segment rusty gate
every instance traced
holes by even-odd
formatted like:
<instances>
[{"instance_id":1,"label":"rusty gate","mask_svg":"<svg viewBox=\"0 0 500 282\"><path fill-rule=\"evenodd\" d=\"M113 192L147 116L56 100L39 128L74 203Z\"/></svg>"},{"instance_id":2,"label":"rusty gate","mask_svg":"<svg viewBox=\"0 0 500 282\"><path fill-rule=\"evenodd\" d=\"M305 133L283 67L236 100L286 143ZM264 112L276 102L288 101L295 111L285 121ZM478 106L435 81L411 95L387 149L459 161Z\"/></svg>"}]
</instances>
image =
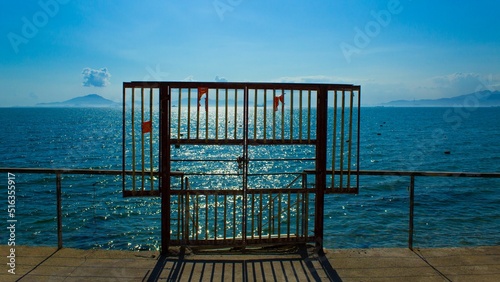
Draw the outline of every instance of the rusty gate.
<instances>
[{"instance_id":1,"label":"rusty gate","mask_svg":"<svg viewBox=\"0 0 500 282\"><path fill-rule=\"evenodd\" d=\"M324 197L326 193L357 193L359 188L359 154L360 86L340 84L171 82L124 82L123 87L123 191L124 197L161 196L162 252L172 245L244 246L259 244L314 242L322 246Z\"/></svg>"}]
</instances>

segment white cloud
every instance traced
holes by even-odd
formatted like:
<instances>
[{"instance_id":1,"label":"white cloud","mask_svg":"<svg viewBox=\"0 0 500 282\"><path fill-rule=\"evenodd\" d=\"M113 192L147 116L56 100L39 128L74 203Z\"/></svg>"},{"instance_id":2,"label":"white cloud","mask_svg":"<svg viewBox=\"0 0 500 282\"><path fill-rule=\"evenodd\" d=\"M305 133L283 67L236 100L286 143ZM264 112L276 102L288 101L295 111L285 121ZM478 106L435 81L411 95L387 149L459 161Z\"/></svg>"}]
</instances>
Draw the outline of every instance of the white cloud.
<instances>
[{"instance_id":1,"label":"white cloud","mask_svg":"<svg viewBox=\"0 0 500 282\"><path fill-rule=\"evenodd\" d=\"M437 97L448 97L472 93L479 91L486 90L494 91L500 89L500 75L496 74L490 74L486 75L475 73L454 73L448 75L433 77L429 79L421 89L430 93Z\"/></svg>"},{"instance_id":2,"label":"white cloud","mask_svg":"<svg viewBox=\"0 0 500 282\"><path fill-rule=\"evenodd\" d=\"M87 67L83 69L82 73L83 77L83 86L88 87L92 86L97 87L104 87L110 84L109 80L111 76L111 75L107 69L107 68L96 69L92 69Z\"/></svg>"},{"instance_id":3,"label":"white cloud","mask_svg":"<svg viewBox=\"0 0 500 282\"><path fill-rule=\"evenodd\" d=\"M478 91L489 90L493 91L500 90L500 74L492 74L484 75L476 73L454 73L450 74L425 78L415 79L411 82L394 80L393 82L387 81L382 82L370 80L359 82L363 91L363 104L368 105L374 105L395 100L435 99L451 97L473 93Z\"/></svg>"},{"instance_id":4,"label":"white cloud","mask_svg":"<svg viewBox=\"0 0 500 282\"><path fill-rule=\"evenodd\" d=\"M223 77L216 76L215 79L216 82L227 82L227 79Z\"/></svg>"},{"instance_id":5,"label":"white cloud","mask_svg":"<svg viewBox=\"0 0 500 282\"><path fill-rule=\"evenodd\" d=\"M181 81L195 81L194 78L194 76L192 75L190 75L188 76Z\"/></svg>"},{"instance_id":6,"label":"white cloud","mask_svg":"<svg viewBox=\"0 0 500 282\"><path fill-rule=\"evenodd\" d=\"M281 77L277 79L276 80L276 81L286 83L336 83L355 84L359 84L360 82L353 79L349 80L349 79L337 77L322 75L309 75L311 76L307 76L285 77Z\"/></svg>"},{"instance_id":7,"label":"white cloud","mask_svg":"<svg viewBox=\"0 0 500 282\"><path fill-rule=\"evenodd\" d=\"M38 100L39 98L37 94L33 92L30 92L29 95L30 100Z\"/></svg>"}]
</instances>

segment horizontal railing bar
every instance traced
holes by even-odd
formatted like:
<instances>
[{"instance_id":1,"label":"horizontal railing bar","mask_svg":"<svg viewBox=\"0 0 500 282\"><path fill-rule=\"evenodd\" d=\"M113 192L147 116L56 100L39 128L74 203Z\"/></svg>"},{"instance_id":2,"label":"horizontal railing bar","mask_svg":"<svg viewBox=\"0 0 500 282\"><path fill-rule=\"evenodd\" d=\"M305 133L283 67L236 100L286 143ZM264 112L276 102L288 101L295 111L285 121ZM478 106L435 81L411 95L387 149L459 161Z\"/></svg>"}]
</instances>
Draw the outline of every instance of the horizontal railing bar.
<instances>
[{"instance_id":1,"label":"horizontal railing bar","mask_svg":"<svg viewBox=\"0 0 500 282\"><path fill-rule=\"evenodd\" d=\"M244 174L238 173L188 173L186 172L182 175L189 176L241 176Z\"/></svg>"},{"instance_id":2,"label":"horizontal railing bar","mask_svg":"<svg viewBox=\"0 0 500 282\"><path fill-rule=\"evenodd\" d=\"M91 169L61 169L39 168L0 168L0 172L23 173L48 174L70 174L103 175L121 175L125 172L125 175L134 175L139 176L143 174L142 171L122 170L113 170ZM184 176L184 173L179 171L170 171L171 176ZM160 173L154 170L153 175L158 177ZM151 173L148 171L144 171L144 175L149 176Z\"/></svg>"},{"instance_id":3,"label":"horizontal railing bar","mask_svg":"<svg viewBox=\"0 0 500 282\"><path fill-rule=\"evenodd\" d=\"M242 145L245 141L242 139L216 139L194 138L186 139L188 138L175 139L171 138L169 143L173 146L182 145ZM250 146L253 145L314 145L317 143L315 139L306 140L302 139L274 139L249 139L246 141Z\"/></svg>"},{"instance_id":4,"label":"horizontal railing bar","mask_svg":"<svg viewBox=\"0 0 500 282\"><path fill-rule=\"evenodd\" d=\"M451 172L429 171L402 171L380 170L361 170L359 171L351 171L351 175L367 175L378 176L382 175L395 176L408 176L441 177L467 177L490 178L500 178L500 172ZM9 172L45 174L82 174L121 175L125 172L125 175L142 175L142 171L120 170L87 169L71 169L59 168L55 169L47 168L24 168L14 167L10 168L0 167L0 172ZM208 175L206 174L186 173L181 171L170 171L171 176L200 175ZM282 173L248 174L251 175L263 175L286 174L297 174L297 172L288 173L284 172ZM310 174L315 174L315 170L311 169L306 169L303 173ZM242 175L240 174L209 174L212 175ZM327 170L326 174L332 174L332 170ZM159 176L159 172L153 172L154 176ZM150 175L150 172L146 171L145 170L144 175ZM335 171L336 175L342 173L339 171Z\"/></svg>"},{"instance_id":5,"label":"horizontal railing bar","mask_svg":"<svg viewBox=\"0 0 500 282\"><path fill-rule=\"evenodd\" d=\"M311 83L287 83L265 82L197 82L175 81L133 81L131 82L124 82L123 85L126 88L158 88L163 85L173 88L189 88L206 87L216 89L237 89L242 90L246 88L253 90L260 90L264 89L269 90L275 89L280 90L284 89L289 90L314 90L319 91L320 87L324 87L328 90L351 90L360 91L360 85L346 84L333 84Z\"/></svg>"},{"instance_id":6,"label":"horizontal railing bar","mask_svg":"<svg viewBox=\"0 0 500 282\"><path fill-rule=\"evenodd\" d=\"M236 159L172 159L171 162L212 162L223 161L225 162L236 161ZM259 162L264 161L271 161L275 162L288 161L314 161L317 159L309 158L288 158L286 159L249 159L249 161Z\"/></svg>"},{"instance_id":7,"label":"horizontal railing bar","mask_svg":"<svg viewBox=\"0 0 500 282\"><path fill-rule=\"evenodd\" d=\"M249 173L248 176L256 176L273 175L302 175L302 172L274 172L272 173Z\"/></svg>"},{"instance_id":8,"label":"horizontal railing bar","mask_svg":"<svg viewBox=\"0 0 500 282\"><path fill-rule=\"evenodd\" d=\"M299 193L314 194L317 190L314 188L305 189L301 188L250 188L245 192L248 194L273 194L286 193L297 194ZM170 190L171 195L227 195L233 195L237 196L239 195L243 195L243 190L221 190L208 189L204 190Z\"/></svg>"},{"instance_id":9,"label":"horizontal railing bar","mask_svg":"<svg viewBox=\"0 0 500 282\"><path fill-rule=\"evenodd\" d=\"M279 237L276 235L271 235L271 237L264 237L255 239L251 239L251 236L247 236L246 243L250 244L254 247L260 246L265 246L269 244L282 243L298 243L315 242L315 236L290 236L290 238L284 237ZM241 246L242 237L225 237L227 238L219 237L215 238L211 238L199 240L193 239L189 240L189 247L204 246L211 246L215 248L219 247L224 248L235 246ZM176 246L185 244L184 240L175 239L170 241L172 245Z\"/></svg>"},{"instance_id":10,"label":"horizontal railing bar","mask_svg":"<svg viewBox=\"0 0 500 282\"><path fill-rule=\"evenodd\" d=\"M314 158L294 158L278 159L274 159L271 158L267 159L250 159L250 161L260 162L261 161L272 161L276 162L281 161L316 161L316 159Z\"/></svg>"},{"instance_id":11,"label":"horizontal railing bar","mask_svg":"<svg viewBox=\"0 0 500 282\"><path fill-rule=\"evenodd\" d=\"M500 172L457 172L423 171L400 171L378 170L362 170L358 171L351 171L351 175L355 175L359 173L359 175L369 175L378 176L382 175L397 176L408 176L441 177L467 177L490 178L500 178ZM308 170L303 170L307 174L315 174L315 170ZM344 174L346 173L345 169L344 171L335 171L336 175L343 173ZM332 174L332 170L327 170L326 173L328 174Z\"/></svg>"},{"instance_id":12,"label":"horizontal railing bar","mask_svg":"<svg viewBox=\"0 0 500 282\"><path fill-rule=\"evenodd\" d=\"M500 178L500 173L492 172L455 172L423 171L371 171L367 170L365 171L360 171L358 175L383 175L406 176L413 176L436 177L469 177L490 178ZM354 175L357 172L353 172Z\"/></svg>"},{"instance_id":13,"label":"horizontal railing bar","mask_svg":"<svg viewBox=\"0 0 500 282\"><path fill-rule=\"evenodd\" d=\"M244 174L240 173L195 173L183 172L183 176L241 176ZM272 173L248 173L247 176L260 176L267 175L265 176L272 175L298 175L303 173L301 172L276 172Z\"/></svg>"},{"instance_id":14,"label":"horizontal railing bar","mask_svg":"<svg viewBox=\"0 0 500 282\"><path fill-rule=\"evenodd\" d=\"M172 159L171 162L235 162L238 160L234 159Z\"/></svg>"}]
</instances>

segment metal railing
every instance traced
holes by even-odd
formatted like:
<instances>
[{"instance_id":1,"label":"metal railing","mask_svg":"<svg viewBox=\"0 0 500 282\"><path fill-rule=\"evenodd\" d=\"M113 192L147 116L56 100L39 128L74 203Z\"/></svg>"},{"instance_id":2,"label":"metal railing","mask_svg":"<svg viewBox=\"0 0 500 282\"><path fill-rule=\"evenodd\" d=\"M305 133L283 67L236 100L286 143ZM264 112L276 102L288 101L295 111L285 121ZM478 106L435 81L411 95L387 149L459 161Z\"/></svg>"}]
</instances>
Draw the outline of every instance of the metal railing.
<instances>
[{"instance_id":1,"label":"metal railing","mask_svg":"<svg viewBox=\"0 0 500 282\"><path fill-rule=\"evenodd\" d=\"M496 172L447 172L425 171L388 171L366 170L359 170L359 176L394 176L409 177L409 208L408 231L408 248L413 250L414 220L415 192L415 178L420 177L442 177L465 178L500 178L500 173ZM111 175L120 176L131 175L133 171L112 170L90 169L60 169L38 168L0 168L0 172L5 173L48 174L55 175L56 193L57 205L56 203L57 217L57 228L58 248L63 248L62 207L62 175ZM305 170L303 174L314 174L314 170ZM330 169L326 174L333 174ZM179 176L183 173L176 172ZM332 172L335 174L341 173L339 172ZM192 193L195 191L188 191Z\"/></svg>"},{"instance_id":2,"label":"metal railing","mask_svg":"<svg viewBox=\"0 0 500 282\"><path fill-rule=\"evenodd\" d=\"M408 232L408 248L413 250L414 224L415 191L415 177L443 177L466 178L500 178L500 173L494 172L448 172L426 171L389 171L367 170L360 170L358 175L371 176L397 176L408 177L410 178L408 187L409 193L409 209ZM314 170L306 170L305 174L315 174ZM327 170L327 174L332 175L332 170ZM338 174L342 172L335 172L333 174Z\"/></svg>"},{"instance_id":3,"label":"metal railing","mask_svg":"<svg viewBox=\"0 0 500 282\"><path fill-rule=\"evenodd\" d=\"M37 174L51 174L56 176L55 180L56 188L56 205L57 217L56 215L57 227L58 249L61 249L63 246L62 213L62 175L109 175L120 176L125 177L125 175L131 175L137 172L130 171L114 170L90 169L61 169L39 168L0 168L0 172L5 173L11 173L18 174L16 173ZM182 175L175 171L174 174ZM156 177L159 173L155 173Z\"/></svg>"}]
</instances>

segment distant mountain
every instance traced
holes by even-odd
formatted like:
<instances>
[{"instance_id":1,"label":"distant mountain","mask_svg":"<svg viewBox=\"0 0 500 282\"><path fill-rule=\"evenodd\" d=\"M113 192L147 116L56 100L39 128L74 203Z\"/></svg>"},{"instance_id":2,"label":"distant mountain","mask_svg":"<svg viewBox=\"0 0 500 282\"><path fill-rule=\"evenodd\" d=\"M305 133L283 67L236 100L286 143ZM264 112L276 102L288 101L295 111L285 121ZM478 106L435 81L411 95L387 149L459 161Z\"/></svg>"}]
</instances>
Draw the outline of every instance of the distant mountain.
<instances>
[{"instance_id":1,"label":"distant mountain","mask_svg":"<svg viewBox=\"0 0 500 282\"><path fill-rule=\"evenodd\" d=\"M449 98L430 99L410 100L397 100L382 104L383 106L406 107L493 107L500 106L500 91L493 91L486 90L469 94L457 96Z\"/></svg>"},{"instance_id":2,"label":"distant mountain","mask_svg":"<svg viewBox=\"0 0 500 282\"><path fill-rule=\"evenodd\" d=\"M89 95L78 97L65 101L61 102L43 103L39 103L35 106L44 107L115 107L120 106L120 104L107 99L99 95L95 94L89 94Z\"/></svg>"}]
</instances>

